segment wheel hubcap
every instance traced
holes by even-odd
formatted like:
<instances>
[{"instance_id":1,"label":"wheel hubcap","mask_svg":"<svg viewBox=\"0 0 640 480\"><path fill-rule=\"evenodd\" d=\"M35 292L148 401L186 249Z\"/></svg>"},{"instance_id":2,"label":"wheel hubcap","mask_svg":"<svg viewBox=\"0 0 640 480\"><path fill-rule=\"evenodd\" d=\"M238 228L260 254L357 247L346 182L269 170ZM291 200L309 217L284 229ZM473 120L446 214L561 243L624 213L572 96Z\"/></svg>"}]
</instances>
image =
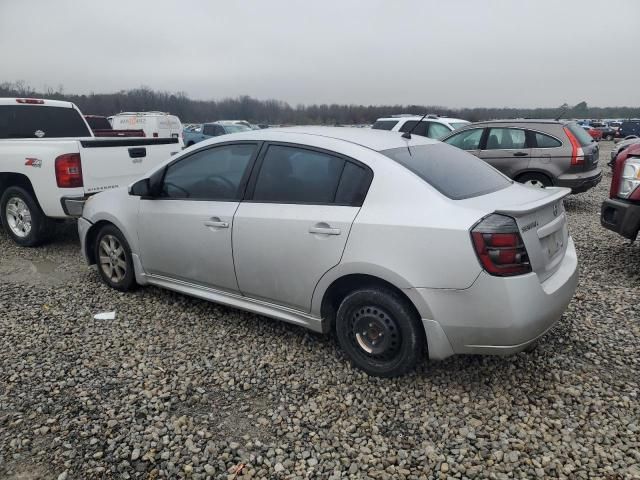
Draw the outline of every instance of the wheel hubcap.
<instances>
[{"instance_id":1,"label":"wheel hubcap","mask_svg":"<svg viewBox=\"0 0 640 480\"><path fill-rule=\"evenodd\" d=\"M18 237L23 238L29 235L32 228L32 222L30 210L24 201L18 197L11 197L8 201L6 207L6 215L7 223L12 233Z\"/></svg>"},{"instance_id":2,"label":"wheel hubcap","mask_svg":"<svg viewBox=\"0 0 640 480\"><path fill-rule=\"evenodd\" d=\"M359 348L361 352L369 356L381 359L387 359L392 358L399 349L401 344L401 337L397 324L394 319L383 310L375 306L366 306L356 310L351 317L351 329L352 343Z\"/></svg>"},{"instance_id":3,"label":"wheel hubcap","mask_svg":"<svg viewBox=\"0 0 640 480\"><path fill-rule=\"evenodd\" d=\"M526 185L537 188L544 188L544 184L542 182L538 180L532 179L533 180L529 180L524 183Z\"/></svg>"},{"instance_id":4,"label":"wheel hubcap","mask_svg":"<svg viewBox=\"0 0 640 480\"><path fill-rule=\"evenodd\" d=\"M124 249L116 237L112 235L106 235L100 240L99 247L99 257L100 267L107 278L116 283L120 282L125 276L127 272L126 255Z\"/></svg>"}]
</instances>

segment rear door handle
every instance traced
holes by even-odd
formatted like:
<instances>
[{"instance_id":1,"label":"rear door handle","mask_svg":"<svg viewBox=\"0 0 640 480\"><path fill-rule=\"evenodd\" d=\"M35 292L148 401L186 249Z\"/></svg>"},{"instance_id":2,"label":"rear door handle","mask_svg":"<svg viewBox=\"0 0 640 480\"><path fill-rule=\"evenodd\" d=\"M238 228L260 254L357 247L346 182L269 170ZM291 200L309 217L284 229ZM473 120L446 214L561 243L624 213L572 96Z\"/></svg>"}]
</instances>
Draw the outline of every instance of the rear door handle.
<instances>
[{"instance_id":1,"label":"rear door handle","mask_svg":"<svg viewBox=\"0 0 640 480\"><path fill-rule=\"evenodd\" d=\"M229 223L224 221L221 221L218 217L214 217L209 220L204 222L203 222L206 227L221 228L229 228Z\"/></svg>"},{"instance_id":2,"label":"rear door handle","mask_svg":"<svg viewBox=\"0 0 640 480\"><path fill-rule=\"evenodd\" d=\"M512 155L516 157L521 157L528 156L528 153L524 152L516 152Z\"/></svg>"},{"instance_id":3,"label":"rear door handle","mask_svg":"<svg viewBox=\"0 0 640 480\"><path fill-rule=\"evenodd\" d=\"M341 230L337 228L333 228L329 225L323 222L315 225L309 228L309 233L313 234L330 235L341 235Z\"/></svg>"}]
</instances>

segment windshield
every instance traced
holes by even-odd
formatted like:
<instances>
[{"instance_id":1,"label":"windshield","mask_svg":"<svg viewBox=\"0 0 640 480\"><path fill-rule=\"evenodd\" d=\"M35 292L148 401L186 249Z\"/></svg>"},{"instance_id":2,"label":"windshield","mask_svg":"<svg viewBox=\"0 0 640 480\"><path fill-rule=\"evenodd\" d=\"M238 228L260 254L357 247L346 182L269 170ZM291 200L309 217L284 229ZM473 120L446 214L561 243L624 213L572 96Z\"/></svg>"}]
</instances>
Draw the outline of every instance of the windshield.
<instances>
[{"instance_id":1,"label":"windshield","mask_svg":"<svg viewBox=\"0 0 640 480\"><path fill-rule=\"evenodd\" d=\"M469 124L471 122L449 122L449 125L455 130L463 127Z\"/></svg>"},{"instance_id":2,"label":"windshield","mask_svg":"<svg viewBox=\"0 0 640 480\"><path fill-rule=\"evenodd\" d=\"M447 197L456 200L479 196L508 187L512 182L498 171L480 159L462 150L442 143L437 144L395 148L379 152L396 161L417 175Z\"/></svg>"},{"instance_id":3,"label":"windshield","mask_svg":"<svg viewBox=\"0 0 640 480\"><path fill-rule=\"evenodd\" d=\"M235 133L252 130L250 128L242 124L227 124L229 125L224 125L225 130L229 133Z\"/></svg>"}]
</instances>

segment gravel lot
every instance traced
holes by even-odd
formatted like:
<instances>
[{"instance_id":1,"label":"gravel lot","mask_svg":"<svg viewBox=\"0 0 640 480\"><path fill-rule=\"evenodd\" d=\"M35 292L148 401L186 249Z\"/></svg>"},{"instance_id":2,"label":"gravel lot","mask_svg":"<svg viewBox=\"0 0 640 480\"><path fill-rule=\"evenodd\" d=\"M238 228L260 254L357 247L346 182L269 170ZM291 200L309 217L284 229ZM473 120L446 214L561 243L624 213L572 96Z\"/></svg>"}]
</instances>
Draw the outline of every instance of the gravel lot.
<instances>
[{"instance_id":1,"label":"gravel lot","mask_svg":"<svg viewBox=\"0 0 640 480\"><path fill-rule=\"evenodd\" d=\"M127 295L108 288L81 261L75 226L67 226L56 242L40 249L19 249L0 232L0 478L235 478L236 465L244 464L236 478L372 478L376 479L479 478L640 478L639 321L640 248L599 227L599 205L607 193L611 174L607 174L598 188L567 200L566 205L580 260L581 286L562 320L535 351L505 358L464 356L426 365L417 373L395 380L374 379L350 368L334 340L289 325L151 287ZM113 321L94 321L93 313L116 310ZM601 164L607 163L610 145L602 141Z\"/></svg>"}]
</instances>

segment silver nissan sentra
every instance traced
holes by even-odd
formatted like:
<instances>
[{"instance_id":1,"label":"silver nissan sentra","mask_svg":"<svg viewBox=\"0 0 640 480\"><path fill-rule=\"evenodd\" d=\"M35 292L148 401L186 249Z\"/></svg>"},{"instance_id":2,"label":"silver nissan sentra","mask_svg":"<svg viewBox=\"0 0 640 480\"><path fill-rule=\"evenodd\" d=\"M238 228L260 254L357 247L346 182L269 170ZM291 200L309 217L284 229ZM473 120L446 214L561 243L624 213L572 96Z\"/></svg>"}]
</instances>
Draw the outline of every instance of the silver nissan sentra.
<instances>
[{"instance_id":1,"label":"silver nissan sentra","mask_svg":"<svg viewBox=\"0 0 640 480\"><path fill-rule=\"evenodd\" d=\"M442 359L457 353L508 354L526 349L555 324L573 296L577 281L577 260L562 201L570 190L559 188L534 188L515 183L481 160L457 148L423 137L403 138L400 133L361 129L314 127L249 131L203 141L171 158L131 186L94 195L86 204L78 228L87 263L96 265L103 282L120 291L151 284L300 325L318 332L333 332L354 365L375 376L396 376L411 370L423 357Z\"/></svg>"}]
</instances>

